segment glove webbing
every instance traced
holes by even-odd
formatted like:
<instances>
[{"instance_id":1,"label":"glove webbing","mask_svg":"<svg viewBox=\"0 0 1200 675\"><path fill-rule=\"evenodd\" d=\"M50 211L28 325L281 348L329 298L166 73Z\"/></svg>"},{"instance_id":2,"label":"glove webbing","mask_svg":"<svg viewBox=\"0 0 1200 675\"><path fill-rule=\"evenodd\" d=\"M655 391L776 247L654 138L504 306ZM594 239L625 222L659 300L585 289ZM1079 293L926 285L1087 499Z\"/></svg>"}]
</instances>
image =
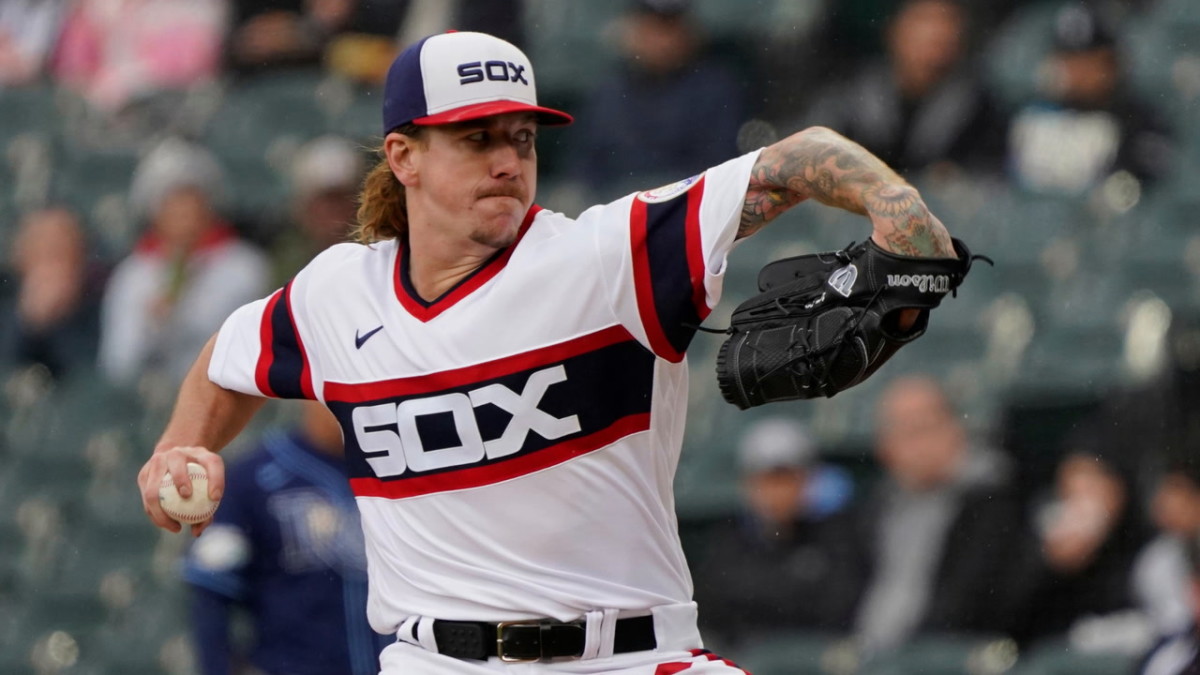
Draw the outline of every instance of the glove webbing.
<instances>
[{"instance_id":1,"label":"glove webbing","mask_svg":"<svg viewBox=\"0 0 1200 675\"><path fill-rule=\"evenodd\" d=\"M848 340L847 336L852 335L868 312L875 303L884 289L880 286L872 295L865 305L859 309L849 308L853 314L851 322L843 329L838 337L832 339L833 344L813 350L798 340L794 340L788 346L789 353L798 347L803 351L799 354L763 374L759 381L766 380L771 375L785 368L797 375L803 374L795 372L794 367L801 364L818 373L818 385L823 395L830 396L830 364L837 362ZM826 360L818 358L832 351L832 356ZM761 385L756 381L753 388L761 390ZM755 345L746 345L751 349L759 351ZM820 366L819 372L813 365ZM780 310L786 309L780 304Z\"/></svg>"}]
</instances>

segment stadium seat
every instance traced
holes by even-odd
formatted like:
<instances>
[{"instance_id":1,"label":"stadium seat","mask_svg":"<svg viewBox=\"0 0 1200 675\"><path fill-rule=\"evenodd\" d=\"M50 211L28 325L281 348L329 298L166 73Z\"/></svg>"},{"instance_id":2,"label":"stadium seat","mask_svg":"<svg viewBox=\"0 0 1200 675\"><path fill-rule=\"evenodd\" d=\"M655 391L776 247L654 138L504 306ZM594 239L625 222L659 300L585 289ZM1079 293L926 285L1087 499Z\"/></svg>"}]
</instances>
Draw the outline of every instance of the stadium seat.
<instances>
[{"instance_id":1,"label":"stadium seat","mask_svg":"<svg viewBox=\"0 0 1200 675\"><path fill-rule=\"evenodd\" d=\"M350 90L347 101L340 111L335 111L329 122L329 132L347 136L365 145L374 146L382 136L382 89L357 87Z\"/></svg>"},{"instance_id":2,"label":"stadium seat","mask_svg":"<svg viewBox=\"0 0 1200 675\"><path fill-rule=\"evenodd\" d=\"M798 631L778 634L739 648L736 658L738 664L756 675L827 675L856 672L862 658L853 643L840 637Z\"/></svg>"},{"instance_id":3,"label":"stadium seat","mask_svg":"<svg viewBox=\"0 0 1200 675\"><path fill-rule=\"evenodd\" d=\"M108 153L82 153L69 160L60 158L56 165L51 192L53 201L67 204L78 212L90 227L92 244L103 259L110 261L118 260L128 252L139 234L138 223L128 207L128 197L131 178L139 160L134 153Z\"/></svg>"},{"instance_id":4,"label":"stadium seat","mask_svg":"<svg viewBox=\"0 0 1200 675\"><path fill-rule=\"evenodd\" d=\"M1004 105L1011 107L1026 101L1035 92L1037 67L1040 61L1051 45L1053 15L1059 4L1052 2L1025 4L1009 18L991 38L984 55L984 62L988 83Z\"/></svg>"},{"instance_id":5,"label":"stadium seat","mask_svg":"<svg viewBox=\"0 0 1200 675\"><path fill-rule=\"evenodd\" d=\"M1133 672L1138 659L1134 656L1118 653L1086 653L1070 648L1067 644L1040 645L1024 655L1018 667L1012 671L1012 675L1077 675L1083 673L1090 675L1127 675Z\"/></svg>"},{"instance_id":6,"label":"stadium seat","mask_svg":"<svg viewBox=\"0 0 1200 675\"><path fill-rule=\"evenodd\" d=\"M552 0L531 0L526 2L525 17L527 40L524 50L536 67L539 101L549 103L564 95L576 97L606 77L616 63L615 48L605 40L611 33L608 29L610 22L622 12L621 3L594 2L566 4Z\"/></svg>"},{"instance_id":7,"label":"stadium seat","mask_svg":"<svg viewBox=\"0 0 1200 675\"><path fill-rule=\"evenodd\" d=\"M6 87L0 91L0 147L6 146L8 141L18 134L33 131L41 132L48 137L54 137L58 118L57 89L47 83L21 87Z\"/></svg>"},{"instance_id":8,"label":"stadium seat","mask_svg":"<svg viewBox=\"0 0 1200 675\"><path fill-rule=\"evenodd\" d=\"M240 218L247 219L256 227L275 222L279 217L288 215L289 190L286 178L264 155L226 155L222 160L228 176L230 189L229 211Z\"/></svg>"},{"instance_id":9,"label":"stadium seat","mask_svg":"<svg viewBox=\"0 0 1200 675\"><path fill-rule=\"evenodd\" d=\"M1003 637L938 635L919 637L893 651L887 652L867 661L859 672L860 675L997 675L1008 672L1016 663L1018 658L1018 648L1014 642Z\"/></svg>"},{"instance_id":10,"label":"stadium seat","mask_svg":"<svg viewBox=\"0 0 1200 675\"><path fill-rule=\"evenodd\" d=\"M1051 326L1037 335L1030 345L1014 386L1045 392L1061 392L1077 389L1105 390L1118 382L1120 377L1119 366L1122 343L1121 337L1116 330L1078 326Z\"/></svg>"},{"instance_id":11,"label":"stadium seat","mask_svg":"<svg viewBox=\"0 0 1200 675\"><path fill-rule=\"evenodd\" d=\"M190 672L187 662L176 663L174 668L166 668L165 663L168 653L187 632L187 603L185 594L173 592L167 594L145 593L139 596L136 603L122 615L109 620L96 631L97 656L115 673L139 673Z\"/></svg>"},{"instance_id":12,"label":"stadium seat","mask_svg":"<svg viewBox=\"0 0 1200 675\"><path fill-rule=\"evenodd\" d=\"M34 645L56 631L62 631L71 635L81 645L87 641L95 629L102 624L107 612L95 593L74 594L62 593L40 593L36 598L23 603L24 615L21 624L21 642L28 645Z\"/></svg>"},{"instance_id":13,"label":"stadium seat","mask_svg":"<svg viewBox=\"0 0 1200 675\"><path fill-rule=\"evenodd\" d=\"M204 143L224 160L239 159L265 159L267 151L276 139L287 138L298 144L325 131L328 125L327 115L322 108L316 93L321 80L320 72L301 71L234 82L226 90L221 105L210 121L204 134Z\"/></svg>"}]
</instances>

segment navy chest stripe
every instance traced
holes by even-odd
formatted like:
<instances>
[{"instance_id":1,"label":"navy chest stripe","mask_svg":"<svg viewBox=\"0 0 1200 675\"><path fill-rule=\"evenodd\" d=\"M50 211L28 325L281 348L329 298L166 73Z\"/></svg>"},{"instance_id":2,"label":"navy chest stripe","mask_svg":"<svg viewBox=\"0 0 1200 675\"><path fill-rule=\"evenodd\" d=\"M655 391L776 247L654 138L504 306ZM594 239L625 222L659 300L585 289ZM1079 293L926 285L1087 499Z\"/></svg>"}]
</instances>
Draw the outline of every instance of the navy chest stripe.
<instances>
[{"instance_id":1,"label":"navy chest stripe","mask_svg":"<svg viewBox=\"0 0 1200 675\"><path fill-rule=\"evenodd\" d=\"M329 394L325 402L341 423L346 444L346 464L356 495L402 497L487 484L540 470L605 446L625 436L649 428L655 356L620 328L607 330L529 353L432 376L396 380L340 392L357 394L349 398Z\"/></svg>"}]
</instances>

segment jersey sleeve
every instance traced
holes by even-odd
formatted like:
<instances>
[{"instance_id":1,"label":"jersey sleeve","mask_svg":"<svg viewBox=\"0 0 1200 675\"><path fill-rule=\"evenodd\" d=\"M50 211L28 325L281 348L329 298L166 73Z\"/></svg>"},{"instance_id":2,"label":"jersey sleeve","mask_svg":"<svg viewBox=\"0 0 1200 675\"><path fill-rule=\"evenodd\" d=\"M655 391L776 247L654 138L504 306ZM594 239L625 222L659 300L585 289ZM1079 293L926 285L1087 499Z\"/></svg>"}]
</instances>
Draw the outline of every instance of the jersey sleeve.
<instances>
[{"instance_id":1,"label":"jersey sleeve","mask_svg":"<svg viewBox=\"0 0 1200 675\"><path fill-rule=\"evenodd\" d=\"M220 387L248 394L275 398L316 399L318 379L315 375L312 359L302 331L308 309L304 293L307 279L307 267L296 278L269 296L240 307L227 318L218 333L208 372L209 379Z\"/></svg>"},{"instance_id":2,"label":"jersey sleeve","mask_svg":"<svg viewBox=\"0 0 1200 675\"><path fill-rule=\"evenodd\" d=\"M597 209L599 249L606 278L610 280L611 303L623 324L634 327L656 355L674 363L681 360L698 327L720 300L727 255L734 245L751 172L759 154L758 150L716 166L701 174L660 188L644 191ZM616 227L616 220L622 221L628 227Z\"/></svg>"}]
</instances>

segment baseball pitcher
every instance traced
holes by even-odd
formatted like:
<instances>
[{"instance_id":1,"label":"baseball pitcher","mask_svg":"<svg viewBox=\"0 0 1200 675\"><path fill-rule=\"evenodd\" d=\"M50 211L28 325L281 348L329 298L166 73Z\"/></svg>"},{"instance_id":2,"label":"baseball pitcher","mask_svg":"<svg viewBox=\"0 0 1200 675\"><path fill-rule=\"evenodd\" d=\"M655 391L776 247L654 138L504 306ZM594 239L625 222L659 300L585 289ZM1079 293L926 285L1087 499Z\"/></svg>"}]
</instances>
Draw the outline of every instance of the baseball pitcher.
<instances>
[{"instance_id":1,"label":"baseball pitcher","mask_svg":"<svg viewBox=\"0 0 1200 675\"><path fill-rule=\"evenodd\" d=\"M373 629L396 639L381 655L383 673L464 674L502 673L742 673L738 666L702 649L688 568L678 538L671 488L684 434L688 369L684 357L693 333L720 297L728 252L788 208L808 198L867 216L873 229L869 243L813 261L791 261L765 275L766 308L736 326L724 353L720 385L738 406L835 393L867 376L901 344L923 332L929 309L958 283L970 259L909 185L861 147L826 129L813 128L675 183L592 207L575 219L536 205L536 139L542 127L571 123L569 114L537 105L533 66L517 47L484 33L455 32L428 37L397 56L385 84L381 161L364 182L356 240L324 251L282 289L233 313L201 353L181 389L175 411L139 479L146 511L157 526L179 531L157 504L159 478L168 471L185 494L187 461L205 466L214 498L223 489L222 447L238 434L266 396L321 400L340 421L350 479L365 533L369 580L367 615Z\"/></svg>"}]
</instances>

